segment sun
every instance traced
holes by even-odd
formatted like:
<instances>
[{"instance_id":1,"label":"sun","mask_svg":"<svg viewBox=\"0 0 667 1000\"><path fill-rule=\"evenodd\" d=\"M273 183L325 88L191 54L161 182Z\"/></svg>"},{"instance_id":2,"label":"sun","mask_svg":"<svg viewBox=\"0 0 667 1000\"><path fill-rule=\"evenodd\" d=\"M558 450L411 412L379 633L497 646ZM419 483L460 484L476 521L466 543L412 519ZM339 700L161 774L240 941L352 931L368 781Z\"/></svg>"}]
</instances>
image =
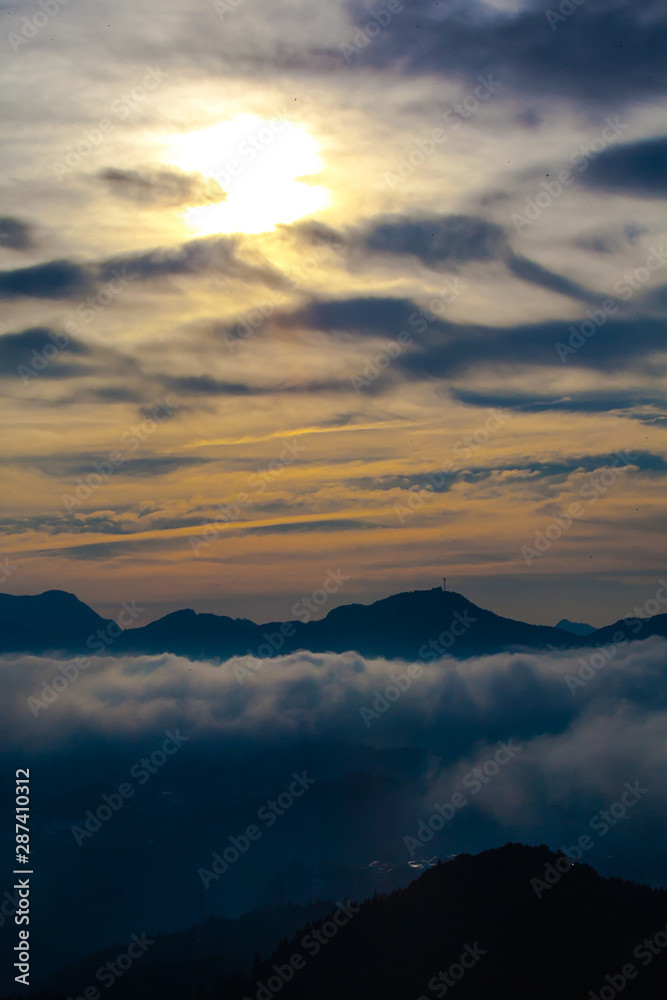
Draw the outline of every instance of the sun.
<instances>
[{"instance_id":1,"label":"sun","mask_svg":"<svg viewBox=\"0 0 667 1000\"><path fill-rule=\"evenodd\" d=\"M304 128L280 118L267 120L247 115L195 132L184 134L171 140L166 161L184 170L197 172L218 181L227 198L219 204L192 206L184 213L187 224L200 234L243 232L258 233L270 231L278 224L293 222L325 207L331 198L326 188L309 183L310 176L318 174L323 169L317 142Z\"/></svg>"}]
</instances>

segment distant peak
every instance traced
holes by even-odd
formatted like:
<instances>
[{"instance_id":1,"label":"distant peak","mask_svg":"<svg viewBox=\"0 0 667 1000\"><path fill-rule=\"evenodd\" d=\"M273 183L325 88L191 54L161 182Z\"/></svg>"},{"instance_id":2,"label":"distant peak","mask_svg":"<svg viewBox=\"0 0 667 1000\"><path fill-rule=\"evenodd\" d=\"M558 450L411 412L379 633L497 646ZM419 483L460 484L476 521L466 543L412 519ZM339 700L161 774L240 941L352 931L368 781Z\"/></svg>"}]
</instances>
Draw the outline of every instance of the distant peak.
<instances>
[{"instance_id":1,"label":"distant peak","mask_svg":"<svg viewBox=\"0 0 667 1000\"><path fill-rule=\"evenodd\" d=\"M596 631L596 628L584 623L573 622L566 619L562 619L557 623L555 627L578 636L584 636L589 635Z\"/></svg>"}]
</instances>

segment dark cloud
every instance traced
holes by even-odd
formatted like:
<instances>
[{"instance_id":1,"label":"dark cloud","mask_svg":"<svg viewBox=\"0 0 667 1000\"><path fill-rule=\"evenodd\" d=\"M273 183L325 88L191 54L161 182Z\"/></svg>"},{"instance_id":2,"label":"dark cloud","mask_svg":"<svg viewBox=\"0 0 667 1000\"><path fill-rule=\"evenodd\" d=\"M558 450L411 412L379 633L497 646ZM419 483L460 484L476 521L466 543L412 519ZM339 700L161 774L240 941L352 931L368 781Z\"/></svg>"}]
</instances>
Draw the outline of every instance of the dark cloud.
<instances>
[{"instance_id":1,"label":"dark cloud","mask_svg":"<svg viewBox=\"0 0 667 1000\"><path fill-rule=\"evenodd\" d=\"M128 539L120 541L111 541L87 543L47 550L44 554L51 558L64 557L79 561L86 561L97 562L125 556L136 557L142 552L160 552L173 547L172 539L166 538Z\"/></svg>"},{"instance_id":2,"label":"dark cloud","mask_svg":"<svg viewBox=\"0 0 667 1000\"><path fill-rule=\"evenodd\" d=\"M215 180L208 179L197 173L188 173L172 170L147 170L143 171L108 168L100 173L99 177L106 183L111 193L120 198L144 205L174 206L186 204L217 203L225 200L226 194Z\"/></svg>"},{"instance_id":3,"label":"dark cloud","mask_svg":"<svg viewBox=\"0 0 667 1000\"><path fill-rule=\"evenodd\" d=\"M387 27L348 56L358 66L412 76L435 75L457 79L469 87L479 84L478 77L492 75L502 86L499 92L551 96L565 96L581 103L601 104L617 108L621 103L665 91L666 82L664 53L667 47L667 11L655 0L641 0L629 5L612 0L588 0L565 17L558 14L558 5L527 4L520 10L505 10L474 0L464 3L452 0L435 5L429 0L413 0ZM362 28L372 17L364 0L351 0L348 7L353 27ZM550 25L546 12L550 9L562 19Z\"/></svg>"},{"instance_id":4,"label":"dark cloud","mask_svg":"<svg viewBox=\"0 0 667 1000\"><path fill-rule=\"evenodd\" d=\"M67 360L70 356L88 357L92 351L84 344L70 337L64 355L58 345L63 343L62 334L44 327L33 327L17 333L8 333L0 336L0 377L18 377L20 365L30 369L35 359L33 352L48 361L38 374L49 379L64 379L89 374L91 370L87 365L72 364ZM57 347L57 352L52 359L51 356Z\"/></svg>"},{"instance_id":5,"label":"dark cloud","mask_svg":"<svg viewBox=\"0 0 667 1000\"><path fill-rule=\"evenodd\" d=\"M15 463L31 466L48 475L59 478L81 476L96 472L96 465L112 465L112 471L109 476L118 476L148 478L155 476L166 475L183 468L200 466L209 463L209 459L182 456L145 456L129 457L128 444L121 441L116 448L109 448L108 452L101 454L93 454L36 456L15 460ZM110 464L107 460L108 454L116 450L122 454L123 459ZM129 447L136 443L136 437L128 437ZM132 435L131 428L128 434Z\"/></svg>"},{"instance_id":6,"label":"dark cloud","mask_svg":"<svg viewBox=\"0 0 667 1000\"><path fill-rule=\"evenodd\" d=\"M346 241L343 234L329 226L314 220L289 224L280 224L277 228L296 238L300 242L308 246L319 246L324 243L335 248L342 248Z\"/></svg>"},{"instance_id":7,"label":"dark cloud","mask_svg":"<svg viewBox=\"0 0 667 1000\"><path fill-rule=\"evenodd\" d=\"M395 255L413 255L429 268L438 269L444 265L450 269L467 262L478 261L504 260L512 274L517 278L559 294L585 302L598 302L603 298L577 283L515 253L510 248L505 230L500 226L477 216L455 215L416 218L397 215L375 220L358 239L365 251Z\"/></svg>"},{"instance_id":8,"label":"dark cloud","mask_svg":"<svg viewBox=\"0 0 667 1000\"><path fill-rule=\"evenodd\" d=\"M66 260L54 261L29 267L0 272L0 297L13 298L26 297L60 299L78 299L93 292L104 282L121 283L116 295L135 280L146 281L181 275L209 275L253 284L262 283L276 288L285 286L285 280L281 274L264 262L249 263L241 259L237 252L239 244L238 237L214 237L194 240L175 248L158 248L134 254L121 255L102 262L80 265Z\"/></svg>"},{"instance_id":9,"label":"dark cloud","mask_svg":"<svg viewBox=\"0 0 667 1000\"><path fill-rule=\"evenodd\" d=\"M127 521L124 528L122 521L117 520L117 514L113 511L101 511L90 514L81 514L39 515L0 519L0 529L7 534L20 534L28 532L38 532L53 535L64 533L69 534L86 533L90 532L108 534L127 534ZM133 524L132 531L146 530L143 526L138 527Z\"/></svg>"},{"instance_id":10,"label":"dark cloud","mask_svg":"<svg viewBox=\"0 0 667 1000\"><path fill-rule=\"evenodd\" d=\"M7 248L19 251L23 251L31 249L34 245L32 227L27 223L23 221L12 217L0 216L0 249Z\"/></svg>"},{"instance_id":11,"label":"dark cloud","mask_svg":"<svg viewBox=\"0 0 667 1000\"><path fill-rule=\"evenodd\" d=\"M10 299L24 297L59 299L69 299L87 295L93 288L94 283L91 273L87 268L65 260L59 260L23 268L0 272L0 298L4 297Z\"/></svg>"},{"instance_id":12,"label":"dark cloud","mask_svg":"<svg viewBox=\"0 0 667 1000\"><path fill-rule=\"evenodd\" d=\"M0 518L0 530L7 535L41 532L51 535L65 534L72 535L103 534L107 535L130 536L147 531L173 530L186 527L199 527L216 518L217 512L205 517L201 515L191 515L180 517L169 516L162 511L145 510L135 507L123 507L107 510L85 509L86 504L70 513L39 514L26 516ZM132 544L140 544L138 539ZM78 550L81 545L72 547ZM150 469L145 473L150 476ZM162 544L168 544L166 539Z\"/></svg>"},{"instance_id":13,"label":"dark cloud","mask_svg":"<svg viewBox=\"0 0 667 1000\"><path fill-rule=\"evenodd\" d=\"M275 321L277 325L289 328L301 325L328 332L345 333L366 333L372 335L397 333L408 326L409 318L419 308L408 299L383 298L370 296L351 299L316 301L298 310L278 315Z\"/></svg>"},{"instance_id":14,"label":"dark cloud","mask_svg":"<svg viewBox=\"0 0 667 1000\"><path fill-rule=\"evenodd\" d=\"M535 129L543 122L540 113L534 108L529 108L516 114L516 119L520 124L529 129Z\"/></svg>"},{"instance_id":15,"label":"dark cloud","mask_svg":"<svg viewBox=\"0 0 667 1000\"><path fill-rule=\"evenodd\" d=\"M507 266L515 276L523 280L556 293L588 303L599 303L607 297L590 291L578 283L554 272L522 256L510 252L506 257Z\"/></svg>"},{"instance_id":16,"label":"dark cloud","mask_svg":"<svg viewBox=\"0 0 667 1000\"><path fill-rule=\"evenodd\" d=\"M442 322L431 324L423 340L423 346L399 356L395 363L407 376L418 378L431 377L452 377L474 369L493 368L498 375L497 366L562 365L556 349L557 344L567 344L577 326L576 319L573 323L550 321L507 328L459 325ZM572 367L584 367L607 371L616 371L647 366L647 358L657 350L664 335L659 321L648 318L641 319L608 321L603 333L593 337L566 359Z\"/></svg>"},{"instance_id":17,"label":"dark cloud","mask_svg":"<svg viewBox=\"0 0 667 1000\"><path fill-rule=\"evenodd\" d=\"M499 327L454 323L426 315L417 304L408 299L362 297L358 298L315 302L301 309L280 315L276 321L281 327L292 328L306 326L340 336L362 336L393 337L403 331L411 333L414 340L394 360L388 371L388 376L400 371L407 378L421 379L458 377L471 370L492 367L496 373L499 365L522 366L540 364L565 368L555 348L558 343L567 345L579 323L589 318L584 314L579 320L538 322L510 327ZM608 319L595 335L584 341L582 347L566 357L569 366L614 371L635 367L648 371L649 357L664 347L664 324L658 319L640 316L633 319ZM383 383L382 377L372 384L377 387Z\"/></svg>"},{"instance_id":18,"label":"dark cloud","mask_svg":"<svg viewBox=\"0 0 667 1000\"><path fill-rule=\"evenodd\" d=\"M665 410L665 399L658 396L653 397L633 390L618 390L614 393L607 391L583 391L566 397L535 393L508 392L483 393L457 388L449 390L452 397L463 404L479 407L501 407L524 413L535 413L553 411L588 413L603 413L613 411L625 411L622 415L632 417L646 424L661 424L667 420L660 412Z\"/></svg>"},{"instance_id":19,"label":"dark cloud","mask_svg":"<svg viewBox=\"0 0 667 1000\"><path fill-rule=\"evenodd\" d=\"M649 198L667 198L667 137L657 137L623 145L608 150L591 162L587 171L579 178L588 187Z\"/></svg>"},{"instance_id":20,"label":"dark cloud","mask_svg":"<svg viewBox=\"0 0 667 1000\"><path fill-rule=\"evenodd\" d=\"M263 283L271 287L282 287L284 281L281 275L266 263L250 264L238 257L239 239L233 236L196 239L175 248L158 248L143 252L115 257L101 264L98 271L100 280L109 280L124 269L134 278L141 280L152 280L172 276L201 274L233 279L251 283Z\"/></svg>"},{"instance_id":21,"label":"dark cloud","mask_svg":"<svg viewBox=\"0 0 667 1000\"><path fill-rule=\"evenodd\" d=\"M575 245L582 249L601 254L611 254L615 252L620 248L617 239L611 233L592 233L581 236L575 241Z\"/></svg>"},{"instance_id":22,"label":"dark cloud","mask_svg":"<svg viewBox=\"0 0 667 1000\"><path fill-rule=\"evenodd\" d=\"M200 376L166 376L162 378L163 385L171 390L187 395L200 396L241 396L261 392L267 390L255 389L249 384L240 382L229 382L217 379L213 376L204 375Z\"/></svg>"},{"instance_id":23,"label":"dark cloud","mask_svg":"<svg viewBox=\"0 0 667 1000\"><path fill-rule=\"evenodd\" d=\"M146 393L142 389L120 384L85 388L78 390L72 394L68 402L75 403L88 402L93 403L97 402L106 403L141 403L146 399ZM149 407L144 415L148 416L153 407ZM101 374L99 368L96 374Z\"/></svg>"},{"instance_id":24,"label":"dark cloud","mask_svg":"<svg viewBox=\"0 0 667 1000\"><path fill-rule=\"evenodd\" d=\"M365 531L375 526L370 522L358 519L340 518L338 519L327 519L275 524L244 528L239 531L232 531L233 534L247 535L254 534L267 535L282 534L296 534L326 532L338 532L360 530Z\"/></svg>"},{"instance_id":25,"label":"dark cloud","mask_svg":"<svg viewBox=\"0 0 667 1000\"><path fill-rule=\"evenodd\" d=\"M455 264L475 260L495 260L503 251L507 241L503 228L478 217L461 215L438 216L420 219L394 215L375 221L363 238L363 244L369 251L393 254L409 254L415 256L430 268L444 263Z\"/></svg>"},{"instance_id":26,"label":"dark cloud","mask_svg":"<svg viewBox=\"0 0 667 1000\"><path fill-rule=\"evenodd\" d=\"M410 475L387 475L376 477L364 477L348 480L348 485L366 490L408 490L427 487L437 493L448 493L457 482L473 483L485 481L502 472L504 483L513 472L518 480L526 481L527 476L539 477L542 484L546 479L563 483L576 472L588 473L595 472L618 465L618 455L610 454L574 456L548 462L521 459L492 466L469 467L459 468L467 462L466 451L452 451L453 470L446 474L438 469ZM667 474L667 461L662 456L642 451L633 451L626 454L630 464L640 472L659 475Z\"/></svg>"},{"instance_id":27,"label":"dark cloud","mask_svg":"<svg viewBox=\"0 0 667 1000\"><path fill-rule=\"evenodd\" d=\"M167 390L190 396L235 396L270 395L280 393L292 393L337 392L350 390L349 380L311 380L303 382L277 383L261 386L243 382L228 382L211 376L203 375L201 376L160 376L160 384Z\"/></svg>"},{"instance_id":28,"label":"dark cloud","mask_svg":"<svg viewBox=\"0 0 667 1000\"><path fill-rule=\"evenodd\" d=\"M130 477L148 478L170 474L181 469L201 466L210 463L210 459L181 456L147 456L127 459L118 465L114 475L122 475ZM79 460L72 468L72 474L76 475L90 472L91 466L84 461Z\"/></svg>"}]
</instances>

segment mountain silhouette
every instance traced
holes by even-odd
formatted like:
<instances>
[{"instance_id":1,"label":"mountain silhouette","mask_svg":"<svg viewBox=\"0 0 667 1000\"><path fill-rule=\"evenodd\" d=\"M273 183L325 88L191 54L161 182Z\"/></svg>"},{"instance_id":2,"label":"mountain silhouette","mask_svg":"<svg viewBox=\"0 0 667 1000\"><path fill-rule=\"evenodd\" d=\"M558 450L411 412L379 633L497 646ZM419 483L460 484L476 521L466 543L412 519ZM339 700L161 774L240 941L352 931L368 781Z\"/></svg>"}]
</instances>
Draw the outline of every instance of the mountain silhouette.
<instances>
[{"instance_id":1,"label":"mountain silhouette","mask_svg":"<svg viewBox=\"0 0 667 1000\"><path fill-rule=\"evenodd\" d=\"M18 596L0 593L0 652L40 652L48 650L77 650L83 647L88 637L95 634L98 629L104 629L114 623L103 618L72 594L58 590L50 590L36 596Z\"/></svg>"},{"instance_id":2,"label":"mountain silhouette","mask_svg":"<svg viewBox=\"0 0 667 1000\"><path fill-rule=\"evenodd\" d=\"M298 931L294 930L294 917L306 912L292 907L285 923L293 925L271 954L263 949L276 924L261 911L233 923L215 918L180 935L157 936L153 946L128 974L114 984L115 993L124 1000L176 1000L188 995L208 1000L270 1000L278 991L284 1000L398 1000L443 997L452 989L460 1000L493 997L502 1000L569 1000L610 997L620 992L630 1000L654 1000L663 993L666 967L667 892L617 879L605 879L585 864L575 864L544 846L509 845L474 856L462 854L427 871L407 887L356 905L340 900L323 915L323 904L315 904ZM41 995L47 1000L95 982L95 972L107 954L116 956L123 948L116 945L49 978Z\"/></svg>"},{"instance_id":3,"label":"mountain silhouette","mask_svg":"<svg viewBox=\"0 0 667 1000\"><path fill-rule=\"evenodd\" d=\"M571 633L578 636L586 636L596 631L595 627L582 623L572 622L567 619L563 619L556 623L555 627Z\"/></svg>"},{"instance_id":4,"label":"mountain silhouette","mask_svg":"<svg viewBox=\"0 0 667 1000\"><path fill-rule=\"evenodd\" d=\"M262 659L300 650L341 653L352 650L366 656L415 659L431 662L448 653L458 658L525 649L564 649L619 643L621 634L628 640L656 635L667 636L667 614L645 619L627 619L581 636L563 628L530 624L500 616L473 604L460 593L435 589L400 593L366 605L354 604L339 606L317 621L270 622L261 626L249 620L211 614L199 614L190 609L176 611L146 625L119 630L114 622L101 617L71 594L54 590L35 596L0 595L0 652L100 654L150 654L173 653L195 659L220 659L249 654Z\"/></svg>"}]
</instances>

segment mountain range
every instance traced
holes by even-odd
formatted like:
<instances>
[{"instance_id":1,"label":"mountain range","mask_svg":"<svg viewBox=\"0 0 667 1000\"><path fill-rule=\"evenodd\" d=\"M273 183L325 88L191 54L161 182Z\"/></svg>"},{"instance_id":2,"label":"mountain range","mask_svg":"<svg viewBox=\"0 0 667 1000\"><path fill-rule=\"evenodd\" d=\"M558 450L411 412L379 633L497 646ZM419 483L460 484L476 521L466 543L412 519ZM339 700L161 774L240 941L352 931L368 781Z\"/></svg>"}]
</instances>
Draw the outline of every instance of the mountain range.
<instances>
[{"instance_id":1,"label":"mountain range","mask_svg":"<svg viewBox=\"0 0 667 1000\"><path fill-rule=\"evenodd\" d=\"M430 1000L454 994L460 1000L535 1000L595 1000L622 995L629 1000L653 1000L664 992L666 955L667 892L626 881L601 877L594 870L544 846L508 845L476 855L462 854L433 866L405 888L358 902L314 903L306 908L260 911L233 922L214 917L182 934L158 935L126 975L114 982L115 995L123 1000L179 1000L184 996L207 1000L271 1000L278 992L284 1000L327 1000L344 996L348 1000ZM127 949L120 943L57 972L41 984L44 1000L73 995L100 980L99 971ZM281 926L282 940L267 948L268 943Z\"/></svg>"},{"instance_id":2,"label":"mountain range","mask_svg":"<svg viewBox=\"0 0 667 1000\"><path fill-rule=\"evenodd\" d=\"M536 625L503 617L475 605L459 593L435 588L396 594L368 605L352 604L335 607L322 620L271 622L259 625L247 619L179 610L140 627L135 624L140 612L133 603L125 605L117 622L102 617L72 594L54 589L35 596L0 594L0 653L111 655L172 653L194 659L221 659L244 655L267 658L303 649L315 652L344 652L352 650L366 656L413 659L431 662L446 654L461 658L525 649L563 649L599 646L657 635L667 637L667 614L646 618L628 618L589 632L586 626L578 626L579 635L574 633L571 623L563 620L558 627Z\"/></svg>"}]
</instances>

